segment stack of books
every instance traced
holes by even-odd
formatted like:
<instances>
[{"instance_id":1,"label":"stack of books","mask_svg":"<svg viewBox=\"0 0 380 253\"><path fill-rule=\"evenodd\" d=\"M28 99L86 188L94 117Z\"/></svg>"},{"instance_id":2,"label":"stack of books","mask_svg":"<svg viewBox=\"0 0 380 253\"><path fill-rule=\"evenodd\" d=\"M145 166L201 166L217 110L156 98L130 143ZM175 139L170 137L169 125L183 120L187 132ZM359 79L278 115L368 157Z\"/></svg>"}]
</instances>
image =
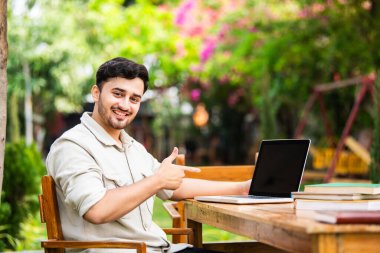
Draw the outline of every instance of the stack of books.
<instances>
[{"instance_id":1,"label":"stack of books","mask_svg":"<svg viewBox=\"0 0 380 253\"><path fill-rule=\"evenodd\" d=\"M342 211L334 211L328 210L326 211L316 211L314 219L321 222L333 224L380 224L380 211L352 211L348 210Z\"/></svg>"},{"instance_id":2,"label":"stack of books","mask_svg":"<svg viewBox=\"0 0 380 253\"><path fill-rule=\"evenodd\" d=\"M295 201L295 209L321 210L366 210L364 211L373 210L380 210L380 184L352 183L328 183L322 184L306 185L303 192L293 192L292 195Z\"/></svg>"}]
</instances>

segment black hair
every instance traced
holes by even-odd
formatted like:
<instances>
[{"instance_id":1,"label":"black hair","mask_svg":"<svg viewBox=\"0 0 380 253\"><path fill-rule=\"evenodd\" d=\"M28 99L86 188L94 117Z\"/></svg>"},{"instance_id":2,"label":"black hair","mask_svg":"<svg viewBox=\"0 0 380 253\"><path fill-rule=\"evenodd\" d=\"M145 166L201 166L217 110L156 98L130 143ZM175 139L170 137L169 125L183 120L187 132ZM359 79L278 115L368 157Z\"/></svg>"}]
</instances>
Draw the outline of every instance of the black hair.
<instances>
[{"instance_id":1,"label":"black hair","mask_svg":"<svg viewBox=\"0 0 380 253\"><path fill-rule=\"evenodd\" d=\"M131 80L135 78L139 78L143 81L144 85L144 93L148 89L149 75L147 70L145 66L141 64L136 63L128 59L122 57L118 57L110 60L102 64L97 71L96 76L96 84L101 92L103 84L109 80L109 79L119 77Z\"/></svg>"}]
</instances>

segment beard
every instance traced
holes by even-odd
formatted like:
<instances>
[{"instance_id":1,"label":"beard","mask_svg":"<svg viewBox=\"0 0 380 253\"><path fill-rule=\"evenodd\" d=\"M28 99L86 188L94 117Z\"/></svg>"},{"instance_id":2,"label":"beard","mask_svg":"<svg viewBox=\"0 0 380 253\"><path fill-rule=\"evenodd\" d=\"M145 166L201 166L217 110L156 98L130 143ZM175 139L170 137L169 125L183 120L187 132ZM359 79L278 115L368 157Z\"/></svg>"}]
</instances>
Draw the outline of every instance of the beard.
<instances>
[{"instance_id":1,"label":"beard","mask_svg":"<svg viewBox=\"0 0 380 253\"><path fill-rule=\"evenodd\" d=\"M107 114L107 111L105 107L102 103L102 101L103 100L99 99L98 104L98 112L100 116L107 125L112 128L120 130L126 128L134 118L134 115L132 118L132 115L128 116L127 118L123 120L119 120L111 115L112 114L112 110L115 109L122 111L126 111L119 108L113 106L109 112L109 114Z\"/></svg>"}]
</instances>

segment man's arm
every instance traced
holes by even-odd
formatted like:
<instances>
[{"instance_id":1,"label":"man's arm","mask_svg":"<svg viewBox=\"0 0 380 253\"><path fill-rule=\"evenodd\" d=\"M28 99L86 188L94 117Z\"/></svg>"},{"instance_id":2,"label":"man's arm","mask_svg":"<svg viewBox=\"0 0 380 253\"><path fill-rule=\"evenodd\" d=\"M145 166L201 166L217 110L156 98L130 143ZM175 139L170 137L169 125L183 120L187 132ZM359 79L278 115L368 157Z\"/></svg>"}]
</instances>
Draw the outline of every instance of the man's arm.
<instances>
[{"instance_id":1,"label":"man's arm","mask_svg":"<svg viewBox=\"0 0 380 253\"><path fill-rule=\"evenodd\" d=\"M144 201L150 197L158 192L163 187L163 183L160 178L155 176L151 176L135 183L134 184L117 188L108 190L102 199L92 206L84 215L84 219L92 223L96 224L100 224L110 222L118 219L130 212Z\"/></svg>"},{"instance_id":2,"label":"man's arm","mask_svg":"<svg viewBox=\"0 0 380 253\"><path fill-rule=\"evenodd\" d=\"M190 167L176 165L172 163L178 154L178 149L175 148L170 156L163 160L160 167L157 172L153 175L130 185L108 190L103 198L95 204L84 214L84 218L91 223L100 224L110 222L118 219L130 212L144 201L155 194L162 189L175 190L182 184L182 180L185 174L184 171L186 170L198 173L199 169Z\"/></svg>"},{"instance_id":3,"label":"man's arm","mask_svg":"<svg viewBox=\"0 0 380 253\"><path fill-rule=\"evenodd\" d=\"M179 200L189 198L193 198L194 196L211 195L247 195L251 184L251 180L240 182L229 182L213 181L198 179L184 178L182 183L180 187L174 191L173 196L170 198L173 200Z\"/></svg>"}]
</instances>

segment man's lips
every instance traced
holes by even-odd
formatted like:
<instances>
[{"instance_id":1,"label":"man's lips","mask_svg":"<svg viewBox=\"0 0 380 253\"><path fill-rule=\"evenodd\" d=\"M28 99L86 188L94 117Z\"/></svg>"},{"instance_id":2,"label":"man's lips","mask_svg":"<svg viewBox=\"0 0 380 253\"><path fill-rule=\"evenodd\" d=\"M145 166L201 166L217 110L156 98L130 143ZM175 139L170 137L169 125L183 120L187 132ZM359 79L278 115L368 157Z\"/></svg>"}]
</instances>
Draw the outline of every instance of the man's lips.
<instances>
[{"instance_id":1,"label":"man's lips","mask_svg":"<svg viewBox=\"0 0 380 253\"><path fill-rule=\"evenodd\" d=\"M128 111L123 110L119 109L112 109L113 113L118 117L116 118L124 118L132 114Z\"/></svg>"}]
</instances>

